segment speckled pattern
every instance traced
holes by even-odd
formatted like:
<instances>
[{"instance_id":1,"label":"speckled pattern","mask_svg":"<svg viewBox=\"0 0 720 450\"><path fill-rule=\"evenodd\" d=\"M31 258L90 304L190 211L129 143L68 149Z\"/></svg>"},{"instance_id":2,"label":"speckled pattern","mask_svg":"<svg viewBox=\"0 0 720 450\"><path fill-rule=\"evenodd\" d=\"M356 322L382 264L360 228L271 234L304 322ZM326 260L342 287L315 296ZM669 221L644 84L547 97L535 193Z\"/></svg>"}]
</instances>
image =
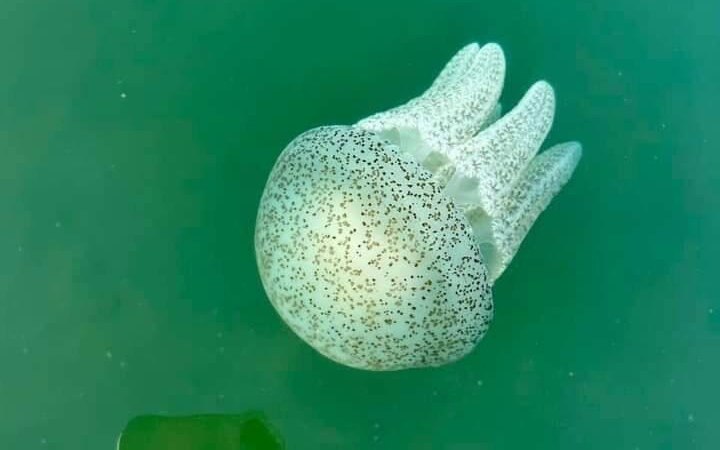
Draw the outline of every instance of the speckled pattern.
<instances>
[{"instance_id":1,"label":"speckled pattern","mask_svg":"<svg viewBox=\"0 0 720 450\"><path fill-rule=\"evenodd\" d=\"M537 152L550 129L553 121L555 106L554 90L547 82L540 81L534 84L523 97L517 106L487 129L462 144L451 149L449 157L462 173L478 180L478 195L482 208L491 216L497 215L499 204L507 197L507 193L512 187L518 176Z\"/></svg>"},{"instance_id":2,"label":"speckled pattern","mask_svg":"<svg viewBox=\"0 0 720 450\"><path fill-rule=\"evenodd\" d=\"M286 323L303 339L324 355L344 365L371 370L392 370L445 364L466 355L483 336L491 322L493 311L490 282L471 228L463 214L431 179L433 175L405 153L371 132L355 127L332 126L313 129L296 138L280 156L269 178L258 212L255 242L257 258L263 283L270 300Z\"/></svg>"},{"instance_id":3,"label":"speckled pattern","mask_svg":"<svg viewBox=\"0 0 720 450\"><path fill-rule=\"evenodd\" d=\"M502 255L502 261L511 261L517 249L537 218L571 176L580 159L581 153L580 143L575 142L568 142L553 146L532 159L528 166L512 186L512 190L504 197L504 201L500 205L492 223L493 235L499 252L509 252ZM501 272L490 275L492 279L496 279L505 267L501 266L493 269Z\"/></svg>"},{"instance_id":4,"label":"speckled pattern","mask_svg":"<svg viewBox=\"0 0 720 450\"><path fill-rule=\"evenodd\" d=\"M357 125L366 129L378 132L386 130L391 127L417 129L425 143L435 151L448 155L454 146L462 143L477 133L491 116L502 90L505 73L505 58L499 45L492 43L480 47L475 42L460 50L446 65L428 90L418 97L401 106L371 116L360 121Z\"/></svg>"},{"instance_id":5,"label":"speckled pattern","mask_svg":"<svg viewBox=\"0 0 720 450\"><path fill-rule=\"evenodd\" d=\"M405 104L361 120L353 127L334 126L314 129L296 138L283 152L270 175L259 209L255 245L260 272L267 294L280 315L298 335L324 355L347 366L375 370L390 370L446 364L467 354L485 333L493 316L491 286L509 264L536 219L570 177L582 154L579 142L563 143L537 154L552 125L555 108L554 89L545 81L536 82L512 111L503 116L498 101L504 83L505 59L499 44L469 45L457 52L425 93Z\"/></svg>"},{"instance_id":6,"label":"speckled pattern","mask_svg":"<svg viewBox=\"0 0 720 450\"><path fill-rule=\"evenodd\" d=\"M390 138L394 134L398 135L397 144L421 162L437 153L448 161L441 175L445 176L446 192L467 214L480 219L474 222L476 236L485 253L491 280L497 279L508 266L533 223L552 198L569 179L581 156L581 145L575 141L554 147L552 158L544 157L534 164L534 159L552 125L556 102L553 88L545 81L536 82L512 110L501 117L498 101L503 87L506 67L503 51L499 45L491 43L481 47L474 43L464 47L450 60L427 91L403 105L371 116L358 122L358 126Z\"/></svg>"}]
</instances>

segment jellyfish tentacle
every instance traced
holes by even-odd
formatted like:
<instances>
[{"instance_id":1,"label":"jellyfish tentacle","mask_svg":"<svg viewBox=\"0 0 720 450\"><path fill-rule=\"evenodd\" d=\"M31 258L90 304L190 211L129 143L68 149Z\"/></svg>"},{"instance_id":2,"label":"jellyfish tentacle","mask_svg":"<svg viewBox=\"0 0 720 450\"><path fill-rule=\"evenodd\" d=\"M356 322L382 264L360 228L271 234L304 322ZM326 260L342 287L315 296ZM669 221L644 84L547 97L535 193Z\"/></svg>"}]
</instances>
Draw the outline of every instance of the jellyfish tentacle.
<instances>
[{"instance_id":1,"label":"jellyfish tentacle","mask_svg":"<svg viewBox=\"0 0 720 450\"><path fill-rule=\"evenodd\" d=\"M482 131L494 123L501 118L502 114L502 105L499 101L495 106L490 113L488 117L482 125L480 131Z\"/></svg>"},{"instance_id":2,"label":"jellyfish tentacle","mask_svg":"<svg viewBox=\"0 0 720 450\"><path fill-rule=\"evenodd\" d=\"M442 90L447 86L453 84L464 77L472 67L480 50L480 46L476 43L472 43L467 45L457 52L443 68L426 93L430 91Z\"/></svg>"},{"instance_id":3,"label":"jellyfish tentacle","mask_svg":"<svg viewBox=\"0 0 720 450\"><path fill-rule=\"evenodd\" d=\"M446 64L430 87L420 96L398 107L371 116L358 122L357 126L376 133L411 156L433 174L432 182L444 188L445 193L452 198L468 219L494 282L511 261L534 221L571 175L580 157L581 149L578 143L561 144L537 155L553 123L556 102L553 88L545 81L539 81L532 85L515 107L503 116L499 100L505 77L505 57L499 45L491 43L480 47L476 43L465 46Z\"/></svg>"},{"instance_id":4,"label":"jellyfish tentacle","mask_svg":"<svg viewBox=\"0 0 720 450\"><path fill-rule=\"evenodd\" d=\"M453 148L450 158L456 165L459 172L467 177L477 179L479 202L489 215L495 215L514 183L536 154L550 129L553 121L555 105L554 91L547 82L539 81L533 85L513 109L463 145Z\"/></svg>"},{"instance_id":5,"label":"jellyfish tentacle","mask_svg":"<svg viewBox=\"0 0 720 450\"><path fill-rule=\"evenodd\" d=\"M452 147L463 143L476 134L492 113L499 98L504 84L505 68L505 59L501 47L496 44L487 44L476 52L470 65L461 76L456 77L440 75L440 79L421 97L418 127L422 136L426 139L431 147L443 154L448 155Z\"/></svg>"},{"instance_id":6,"label":"jellyfish tentacle","mask_svg":"<svg viewBox=\"0 0 720 450\"><path fill-rule=\"evenodd\" d=\"M505 197L492 221L492 232L495 248L494 257L497 259L489 264L490 278L495 281L509 264L535 221L570 178L582 155L582 145L575 141L558 144L545 150L533 159L514 184L509 195Z\"/></svg>"},{"instance_id":7,"label":"jellyfish tentacle","mask_svg":"<svg viewBox=\"0 0 720 450\"><path fill-rule=\"evenodd\" d=\"M357 125L369 131L387 133L394 130L401 135L396 139L408 140L407 135L416 133L427 149L418 155L422 157L433 151L448 156L452 146L458 145L475 135L489 119L494 111L504 83L505 67L504 53L499 45L491 43L480 48L477 44L470 44L459 51L443 69L430 87L420 96L400 106L371 116L360 121Z\"/></svg>"}]
</instances>

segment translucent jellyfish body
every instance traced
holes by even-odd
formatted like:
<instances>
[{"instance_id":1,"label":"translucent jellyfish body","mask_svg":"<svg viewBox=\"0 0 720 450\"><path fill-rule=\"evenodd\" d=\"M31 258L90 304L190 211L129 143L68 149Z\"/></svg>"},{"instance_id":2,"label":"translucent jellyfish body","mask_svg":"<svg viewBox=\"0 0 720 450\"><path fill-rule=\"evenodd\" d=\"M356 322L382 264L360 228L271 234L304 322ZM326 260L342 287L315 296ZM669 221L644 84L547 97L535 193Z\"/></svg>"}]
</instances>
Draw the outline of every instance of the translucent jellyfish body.
<instances>
[{"instance_id":1,"label":"translucent jellyfish body","mask_svg":"<svg viewBox=\"0 0 720 450\"><path fill-rule=\"evenodd\" d=\"M470 44L456 54L425 93L403 105L369 117L352 126L328 126L309 130L292 141L279 157L269 177L259 207L255 237L256 256L263 285L274 308L295 333L322 354L339 363L360 369L391 370L441 365L457 360L470 352L487 331L493 316L492 285L507 267L536 218L569 179L582 154L579 142L563 143L537 154L552 124L555 105L553 89L543 80L533 85L515 108L502 117L498 101L504 81L505 61L500 46Z\"/></svg>"}]
</instances>

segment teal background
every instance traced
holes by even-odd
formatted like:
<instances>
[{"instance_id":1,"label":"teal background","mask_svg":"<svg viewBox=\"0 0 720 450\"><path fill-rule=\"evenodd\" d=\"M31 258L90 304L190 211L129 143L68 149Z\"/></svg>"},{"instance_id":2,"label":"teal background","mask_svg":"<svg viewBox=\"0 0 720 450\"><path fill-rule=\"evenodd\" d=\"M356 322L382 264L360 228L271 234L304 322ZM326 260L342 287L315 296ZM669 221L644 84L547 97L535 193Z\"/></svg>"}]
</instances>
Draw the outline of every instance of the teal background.
<instances>
[{"instance_id":1,"label":"teal background","mask_svg":"<svg viewBox=\"0 0 720 450\"><path fill-rule=\"evenodd\" d=\"M552 0L543 2L419 1L128 1L72 0L37 2L2 0L0 14L0 449L109 449L126 423L138 414L238 413L261 409L292 449L720 449L720 300L718 258L720 251L720 132L717 110L720 69L720 3L713 1ZM509 61L503 103L511 106L536 79L549 79L558 94L556 121L547 144L577 138L586 150L574 178L535 225L511 266L495 287L496 321L476 350L462 361L442 368L373 374L339 366L313 352L284 326L265 297L256 272L252 242L255 213L267 174L286 143L301 131L323 124L349 123L420 94L454 52L468 42L500 42Z\"/></svg>"}]
</instances>

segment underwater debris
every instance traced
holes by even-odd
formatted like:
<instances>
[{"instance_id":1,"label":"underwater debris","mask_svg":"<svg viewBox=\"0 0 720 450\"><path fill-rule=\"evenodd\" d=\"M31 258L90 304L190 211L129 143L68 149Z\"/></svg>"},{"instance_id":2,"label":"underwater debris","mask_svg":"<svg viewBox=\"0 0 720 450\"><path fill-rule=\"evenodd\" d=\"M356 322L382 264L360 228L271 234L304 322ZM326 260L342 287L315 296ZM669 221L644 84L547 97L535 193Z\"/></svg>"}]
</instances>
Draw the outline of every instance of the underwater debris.
<instances>
[{"instance_id":1,"label":"underwater debris","mask_svg":"<svg viewBox=\"0 0 720 450\"><path fill-rule=\"evenodd\" d=\"M285 448L284 443L261 412L249 412L244 414L234 415L210 414L186 416L143 415L132 418L118 438L117 450L195 450L202 449L225 450L281 450Z\"/></svg>"}]
</instances>

